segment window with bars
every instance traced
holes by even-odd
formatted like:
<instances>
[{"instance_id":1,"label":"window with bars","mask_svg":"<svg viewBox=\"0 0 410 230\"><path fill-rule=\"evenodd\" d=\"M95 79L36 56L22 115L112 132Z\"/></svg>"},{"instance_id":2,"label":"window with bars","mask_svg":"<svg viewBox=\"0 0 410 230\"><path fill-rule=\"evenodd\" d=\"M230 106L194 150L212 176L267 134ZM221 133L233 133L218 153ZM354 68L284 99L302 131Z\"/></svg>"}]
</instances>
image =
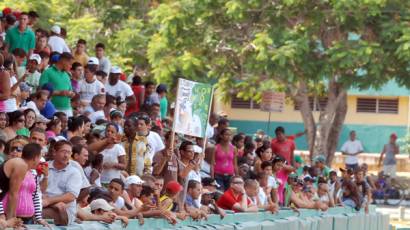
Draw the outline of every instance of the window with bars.
<instances>
[{"instance_id":1,"label":"window with bars","mask_svg":"<svg viewBox=\"0 0 410 230\"><path fill-rule=\"evenodd\" d=\"M250 100L245 100L241 98L239 98L235 95L233 95L231 101L231 108L244 109L260 109L260 105L254 101L249 99Z\"/></svg>"},{"instance_id":2,"label":"window with bars","mask_svg":"<svg viewBox=\"0 0 410 230\"><path fill-rule=\"evenodd\" d=\"M326 108L328 99L327 97L309 97L309 105L312 111L322 111ZM296 110L300 110L300 105L297 103L295 103L294 108Z\"/></svg>"},{"instance_id":3,"label":"window with bars","mask_svg":"<svg viewBox=\"0 0 410 230\"><path fill-rule=\"evenodd\" d=\"M357 98L357 107L356 111L358 112L367 113L373 113L392 114L398 114L399 110L399 98L391 99L367 98Z\"/></svg>"}]
</instances>

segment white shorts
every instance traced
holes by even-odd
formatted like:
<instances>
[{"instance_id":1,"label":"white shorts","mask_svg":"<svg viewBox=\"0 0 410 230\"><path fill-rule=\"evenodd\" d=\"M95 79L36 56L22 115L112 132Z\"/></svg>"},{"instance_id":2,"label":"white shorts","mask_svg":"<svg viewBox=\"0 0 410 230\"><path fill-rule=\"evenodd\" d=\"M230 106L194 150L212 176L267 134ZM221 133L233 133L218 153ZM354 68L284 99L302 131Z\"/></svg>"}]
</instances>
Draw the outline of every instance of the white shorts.
<instances>
[{"instance_id":1,"label":"white shorts","mask_svg":"<svg viewBox=\"0 0 410 230\"><path fill-rule=\"evenodd\" d=\"M387 174L393 177L396 176L396 165L383 165L383 168L384 174Z\"/></svg>"}]
</instances>

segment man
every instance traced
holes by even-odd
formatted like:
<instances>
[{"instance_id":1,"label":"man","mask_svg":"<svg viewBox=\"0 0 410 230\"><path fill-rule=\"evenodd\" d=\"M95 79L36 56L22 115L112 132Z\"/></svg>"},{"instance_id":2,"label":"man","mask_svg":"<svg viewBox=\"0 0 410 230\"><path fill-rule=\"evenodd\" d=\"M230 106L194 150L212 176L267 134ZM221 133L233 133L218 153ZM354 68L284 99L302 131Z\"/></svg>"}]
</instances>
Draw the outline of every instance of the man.
<instances>
[{"instance_id":1,"label":"man","mask_svg":"<svg viewBox=\"0 0 410 230\"><path fill-rule=\"evenodd\" d=\"M396 167L397 163L395 158L398 153L399 155L399 147L396 142L398 136L394 133L393 132L390 136L389 143L385 145L384 146L379 159L378 166L380 167L384 156L385 154L385 157L383 163L383 169L384 173L394 177L396 176Z\"/></svg>"},{"instance_id":2,"label":"man","mask_svg":"<svg viewBox=\"0 0 410 230\"><path fill-rule=\"evenodd\" d=\"M160 104L155 103L151 105L150 108L149 113L150 111L150 117L153 122L153 126L154 125L158 127L162 130L163 127L161 119L160 110Z\"/></svg>"},{"instance_id":3,"label":"man","mask_svg":"<svg viewBox=\"0 0 410 230\"><path fill-rule=\"evenodd\" d=\"M71 71L71 83L73 90L75 93L79 93L80 91L80 82L82 78L83 72L83 67L79 62L75 62L72 64Z\"/></svg>"},{"instance_id":4,"label":"man","mask_svg":"<svg viewBox=\"0 0 410 230\"><path fill-rule=\"evenodd\" d=\"M201 185L202 184L197 181L193 180L189 180L188 182L186 199L185 202L186 209L191 217L194 219L198 219L207 218L207 214L203 211L199 208L201 208L200 199L202 187Z\"/></svg>"},{"instance_id":5,"label":"man","mask_svg":"<svg viewBox=\"0 0 410 230\"><path fill-rule=\"evenodd\" d=\"M97 43L95 47L96 56L98 59L100 64L98 70L102 70L103 71L108 75L109 75L111 67L111 64L108 58L106 57L105 56L105 45L101 43Z\"/></svg>"},{"instance_id":6,"label":"man","mask_svg":"<svg viewBox=\"0 0 410 230\"><path fill-rule=\"evenodd\" d=\"M77 63L78 62L84 67L86 66L89 58L87 54L86 53L86 41L83 39L79 39L77 42L76 48L74 52L74 59Z\"/></svg>"},{"instance_id":7,"label":"man","mask_svg":"<svg viewBox=\"0 0 410 230\"><path fill-rule=\"evenodd\" d=\"M167 117L168 107L168 101L166 96L167 92L167 88L165 84L159 84L157 87L156 91L159 97L160 101L160 117L161 119L165 119Z\"/></svg>"},{"instance_id":8,"label":"man","mask_svg":"<svg viewBox=\"0 0 410 230\"><path fill-rule=\"evenodd\" d=\"M134 207L134 208L138 208L141 207L142 203L139 199L142 189L144 182L141 178L135 175L134 175L127 177L125 181L125 190L123 196L125 203Z\"/></svg>"},{"instance_id":9,"label":"man","mask_svg":"<svg viewBox=\"0 0 410 230\"><path fill-rule=\"evenodd\" d=\"M71 68L73 58L71 54L66 52L61 54L58 62L43 72L40 78L40 87L48 83L52 84L54 88L51 101L55 107L58 111L63 112L69 117L73 116L73 113L71 105L71 98L75 96L75 94L72 89L70 78L68 72Z\"/></svg>"},{"instance_id":10,"label":"man","mask_svg":"<svg viewBox=\"0 0 410 230\"><path fill-rule=\"evenodd\" d=\"M33 28L36 24L38 20L39 16L37 12L35 11L29 11L28 14L29 18L28 27L32 29L33 29Z\"/></svg>"},{"instance_id":11,"label":"man","mask_svg":"<svg viewBox=\"0 0 410 230\"><path fill-rule=\"evenodd\" d=\"M71 164L78 170L81 175L82 179L81 185L81 189L89 187L90 185L88 178L86 176L83 168L88 160L88 157L89 153L86 147L80 144L78 145L74 145L73 148L73 153L71 157L74 160L70 160L70 164Z\"/></svg>"},{"instance_id":12,"label":"man","mask_svg":"<svg viewBox=\"0 0 410 230\"><path fill-rule=\"evenodd\" d=\"M41 58L40 55L36 54L32 54L29 59L29 61L27 65L27 69L28 73L27 74L26 80L25 82L31 87L31 91L34 92L36 91L39 85L39 82L41 74L38 70L38 67L41 62Z\"/></svg>"},{"instance_id":13,"label":"man","mask_svg":"<svg viewBox=\"0 0 410 230\"><path fill-rule=\"evenodd\" d=\"M193 171L196 167L197 169L197 162L193 162L195 155L194 149L194 145L192 142L188 141L183 141L179 147L180 159L178 166L178 180L180 184L184 185L186 181L186 179L192 170Z\"/></svg>"},{"instance_id":14,"label":"man","mask_svg":"<svg viewBox=\"0 0 410 230\"><path fill-rule=\"evenodd\" d=\"M330 168L326 166L326 158L322 155L317 155L313 160L314 164L317 169L319 169L319 176L324 177L326 179L328 179L330 175L329 175L331 170Z\"/></svg>"},{"instance_id":15,"label":"man","mask_svg":"<svg viewBox=\"0 0 410 230\"><path fill-rule=\"evenodd\" d=\"M178 177L178 158L175 150L175 146L174 144L174 149L171 149L171 139L172 133L170 132L165 133L166 148L154 155L153 162L153 175L157 176L161 176L164 180L164 184L166 184L170 181L177 181Z\"/></svg>"},{"instance_id":16,"label":"man","mask_svg":"<svg viewBox=\"0 0 410 230\"><path fill-rule=\"evenodd\" d=\"M271 144L272 152L279 156L280 156L286 160L287 164L288 164L292 166L294 165L293 159L294 161L294 156L295 144L293 140L289 140L285 135L285 131L283 127L280 126L275 129L276 140L272 140Z\"/></svg>"},{"instance_id":17,"label":"man","mask_svg":"<svg viewBox=\"0 0 410 230\"><path fill-rule=\"evenodd\" d=\"M22 12L19 19L19 23L18 26L12 27L11 28L7 30L5 40L6 50L11 53L12 52L17 48L20 48L24 50L27 55L27 57L30 57L35 47L35 42L36 42L34 33L29 27L28 29L29 18L28 13L24 12Z\"/></svg>"},{"instance_id":18,"label":"man","mask_svg":"<svg viewBox=\"0 0 410 230\"><path fill-rule=\"evenodd\" d=\"M358 140L356 138L356 132L351 130L350 135L350 139L344 143L341 149L342 154L347 156L345 160L345 164L348 169L350 168L354 170L353 171L357 168L358 168L358 160L357 155L358 155L363 152L363 148L362 143Z\"/></svg>"},{"instance_id":19,"label":"man","mask_svg":"<svg viewBox=\"0 0 410 230\"><path fill-rule=\"evenodd\" d=\"M147 81L146 83L145 81L145 98L143 107L148 108L153 104L156 103L156 104L160 104L160 100L159 96L155 91L155 83L151 81Z\"/></svg>"},{"instance_id":20,"label":"man","mask_svg":"<svg viewBox=\"0 0 410 230\"><path fill-rule=\"evenodd\" d=\"M27 103L26 107L34 110L36 117L43 117L41 118L48 120L39 112L42 110L43 110L48 100L49 96L49 92L45 90L39 90L35 95L33 100Z\"/></svg>"},{"instance_id":21,"label":"man","mask_svg":"<svg viewBox=\"0 0 410 230\"><path fill-rule=\"evenodd\" d=\"M261 208L265 210L270 211L273 213L277 211L278 210L278 206L274 204L271 200L267 200L269 199L266 197L272 195L269 193L267 194L263 191L264 190L260 191L260 186L257 180L251 179L247 179L244 186L246 194L252 202L253 205L255 205L259 208ZM265 197L263 198L266 200L260 200L259 192L260 194L260 192L264 193Z\"/></svg>"},{"instance_id":22,"label":"man","mask_svg":"<svg viewBox=\"0 0 410 230\"><path fill-rule=\"evenodd\" d=\"M142 114L137 117L136 124L136 134L134 138L136 141L135 152L127 154L127 157L130 156L132 157L132 165L136 167L130 171L136 170L136 174L140 176L146 173L152 173L152 164L154 155L162 151L165 147L160 136L156 133L149 130L149 126L151 122L150 118L146 114ZM124 147L127 151L129 147L125 143Z\"/></svg>"},{"instance_id":23,"label":"man","mask_svg":"<svg viewBox=\"0 0 410 230\"><path fill-rule=\"evenodd\" d=\"M71 52L67 45L65 41L61 36L61 29L59 26L55 25L51 27L51 35L48 40L48 44L50 47L52 52L65 53L65 52L70 53L72 53Z\"/></svg>"},{"instance_id":24,"label":"man","mask_svg":"<svg viewBox=\"0 0 410 230\"><path fill-rule=\"evenodd\" d=\"M103 94L105 94L105 88L103 84L99 81L97 80L95 76L95 72L96 72L99 64L98 59L94 57L91 57L88 61L88 63L85 68L84 75L85 75L85 79L81 80L80 83L80 91L79 91L81 102L84 106L88 106L90 103L94 95Z\"/></svg>"},{"instance_id":25,"label":"man","mask_svg":"<svg viewBox=\"0 0 410 230\"><path fill-rule=\"evenodd\" d=\"M99 120L106 120L106 117L104 112L104 108L106 104L106 96L102 94L100 94L94 96L92 101L90 105L85 109L86 113L88 113L88 117L90 120L92 124L94 124Z\"/></svg>"},{"instance_id":26,"label":"man","mask_svg":"<svg viewBox=\"0 0 410 230\"><path fill-rule=\"evenodd\" d=\"M54 219L55 225L68 225L74 222L76 214L76 199L79 194L82 184L77 182L82 181L81 175L77 168L74 167L70 161L70 159L72 152L72 147L70 143L66 141L59 141L54 146L54 160L50 161L49 164L48 186L45 194L43 194L43 215L45 218Z\"/></svg>"},{"instance_id":27,"label":"man","mask_svg":"<svg viewBox=\"0 0 410 230\"><path fill-rule=\"evenodd\" d=\"M105 89L107 93L108 94L115 97L115 98L119 98L122 100L120 101L125 101L127 105L127 107L134 105L136 102L136 98L130 86L126 83L120 80L119 79L119 78L121 74L121 69L115 66L111 68L109 76L108 82L105 86Z\"/></svg>"},{"instance_id":28,"label":"man","mask_svg":"<svg viewBox=\"0 0 410 230\"><path fill-rule=\"evenodd\" d=\"M258 207L256 205L252 205L250 200L247 195L244 188L244 183L243 179L239 176L233 176L231 179L230 188L218 199L217 204L220 207L227 210L232 210L236 212L256 212L258 211Z\"/></svg>"}]
</instances>

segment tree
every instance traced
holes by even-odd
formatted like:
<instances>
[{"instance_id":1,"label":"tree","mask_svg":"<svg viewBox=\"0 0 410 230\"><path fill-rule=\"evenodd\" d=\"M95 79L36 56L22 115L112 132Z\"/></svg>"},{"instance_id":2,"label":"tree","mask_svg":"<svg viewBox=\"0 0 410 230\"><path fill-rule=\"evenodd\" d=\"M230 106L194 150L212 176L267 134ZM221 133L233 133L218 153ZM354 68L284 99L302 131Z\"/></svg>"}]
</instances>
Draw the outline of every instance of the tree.
<instances>
[{"instance_id":1,"label":"tree","mask_svg":"<svg viewBox=\"0 0 410 230\"><path fill-rule=\"evenodd\" d=\"M148 45L148 56L154 75L159 79L170 79L177 70L187 78L204 80L218 79L218 89L228 98L235 90L240 97L259 99L261 92L265 89L283 90L299 106L307 134L307 138L311 155L326 154L328 165L332 161L347 110L347 90L351 87L367 88L380 86L390 79L396 79L399 83L410 85L409 67L410 55L408 51L410 44L409 14L410 2L397 0L280 0L276 1L254 0L177 0L163 3L150 12L151 21L156 29ZM319 117L316 121L309 105L309 96L325 96L329 99L326 107L321 109Z\"/></svg>"}]
</instances>

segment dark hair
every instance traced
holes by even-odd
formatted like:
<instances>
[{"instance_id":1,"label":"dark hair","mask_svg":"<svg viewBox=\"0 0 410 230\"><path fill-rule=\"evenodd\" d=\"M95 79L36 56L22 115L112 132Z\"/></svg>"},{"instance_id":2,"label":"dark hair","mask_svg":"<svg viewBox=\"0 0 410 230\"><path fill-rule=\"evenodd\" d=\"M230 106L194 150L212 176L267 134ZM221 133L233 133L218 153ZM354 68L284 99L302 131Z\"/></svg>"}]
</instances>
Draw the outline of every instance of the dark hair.
<instances>
[{"instance_id":1,"label":"dark hair","mask_svg":"<svg viewBox=\"0 0 410 230\"><path fill-rule=\"evenodd\" d=\"M36 114L34 110L30 108L26 108L28 109L25 109L23 113L24 113L24 114L26 117L29 112L34 112L32 113Z\"/></svg>"},{"instance_id":2,"label":"dark hair","mask_svg":"<svg viewBox=\"0 0 410 230\"><path fill-rule=\"evenodd\" d=\"M86 147L80 144L75 144L77 145L73 145L72 150L72 158L74 158L74 155L77 154L79 155L83 149L84 148Z\"/></svg>"},{"instance_id":3,"label":"dark hair","mask_svg":"<svg viewBox=\"0 0 410 230\"><path fill-rule=\"evenodd\" d=\"M273 167L276 163L281 162L285 162L285 159L284 158L280 156L276 156L272 161L272 165Z\"/></svg>"},{"instance_id":4,"label":"dark hair","mask_svg":"<svg viewBox=\"0 0 410 230\"><path fill-rule=\"evenodd\" d=\"M111 180L110 183L111 184L112 183L116 183L120 185L123 191L125 187L123 180L122 182L122 180L118 178L115 178Z\"/></svg>"},{"instance_id":5,"label":"dark hair","mask_svg":"<svg viewBox=\"0 0 410 230\"><path fill-rule=\"evenodd\" d=\"M101 48L105 50L105 45L102 43L97 43L95 47L97 50L97 48Z\"/></svg>"},{"instance_id":6,"label":"dark hair","mask_svg":"<svg viewBox=\"0 0 410 230\"><path fill-rule=\"evenodd\" d=\"M24 49L20 48L15 48L12 52L13 55L17 57L25 57L26 55L26 53Z\"/></svg>"},{"instance_id":7,"label":"dark hair","mask_svg":"<svg viewBox=\"0 0 410 230\"><path fill-rule=\"evenodd\" d=\"M240 141L245 139L244 135L241 133L234 135L232 139L232 144L235 145Z\"/></svg>"},{"instance_id":8,"label":"dark hair","mask_svg":"<svg viewBox=\"0 0 410 230\"><path fill-rule=\"evenodd\" d=\"M68 52L63 52L60 56L59 62L60 61L64 59L65 60L72 60L73 58L72 54Z\"/></svg>"},{"instance_id":9,"label":"dark hair","mask_svg":"<svg viewBox=\"0 0 410 230\"><path fill-rule=\"evenodd\" d=\"M54 151L56 151L60 150L62 146L67 145L71 147L72 147L72 144L68 141L64 140L60 140L60 141L55 142L53 146Z\"/></svg>"},{"instance_id":10,"label":"dark hair","mask_svg":"<svg viewBox=\"0 0 410 230\"><path fill-rule=\"evenodd\" d=\"M22 159L29 160L35 159L37 157L41 156L41 151L42 149L40 145L36 143L29 143L24 146L22 152Z\"/></svg>"},{"instance_id":11,"label":"dark hair","mask_svg":"<svg viewBox=\"0 0 410 230\"><path fill-rule=\"evenodd\" d=\"M49 94L50 95L49 91L45 90L38 90L35 95L36 100L37 99L42 99L40 98L44 95L46 95L48 99Z\"/></svg>"},{"instance_id":12,"label":"dark hair","mask_svg":"<svg viewBox=\"0 0 410 230\"><path fill-rule=\"evenodd\" d=\"M153 86L157 85L153 82L151 81L146 81L144 84L145 88L150 87L148 86L155 85Z\"/></svg>"},{"instance_id":13,"label":"dark hair","mask_svg":"<svg viewBox=\"0 0 410 230\"><path fill-rule=\"evenodd\" d=\"M119 128L117 124L110 122L106 124L106 127L105 131L107 132L109 126L110 126L114 127L117 132L119 132Z\"/></svg>"},{"instance_id":14,"label":"dark hair","mask_svg":"<svg viewBox=\"0 0 410 230\"><path fill-rule=\"evenodd\" d=\"M82 39L79 39L77 42L77 44L82 44L86 45L87 44L86 40Z\"/></svg>"},{"instance_id":15,"label":"dark hair","mask_svg":"<svg viewBox=\"0 0 410 230\"><path fill-rule=\"evenodd\" d=\"M106 77L107 77L107 72L106 74L103 70L99 70L95 72L95 75Z\"/></svg>"},{"instance_id":16,"label":"dark hair","mask_svg":"<svg viewBox=\"0 0 410 230\"><path fill-rule=\"evenodd\" d=\"M17 110L12 112L11 112L7 114L9 119L9 125L11 126L18 122L19 118L24 117L24 113L19 110Z\"/></svg>"},{"instance_id":17,"label":"dark hair","mask_svg":"<svg viewBox=\"0 0 410 230\"><path fill-rule=\"evenodd\" d=\"M244 149L245 150L251 150L255 149L256 146L255 145L253 142L245 142Z\"/></svg>"},{"instance_id":18,"label":"dark hair","mask_svg":"<svg viewBox=\"0 0 410 230\"><path fill-rule=\"evenodd\" d=\"M261 169L263 170L267 167L272 167L272 163L269 161L263 161L261 165Z\"/></svg>"},{"instance_id":19,"label":"dark hair","mask_svg":"<svg viewBox=\"0 0 410 230\"><path fill-rule=\"evenodd\" d=\"M94 168L103 163L103 158L104 158L103 154L96 154L94 157L94 158L91 163L91 166Z\"/></svg>"},{"instance_id":20,"label":"dark hair","mask_svg":"<svg viewBox=\"0 0 410 230\"><path fill-rule=\"evenodd\" d=\"M24 15L29 16L28 12L23 11L23 12L20 13L20 17Z\"/></svg>"},{"instance_id":21,"label":"dark hair","mask_svg":"<svg viewBox=\"0 0 410 230\"><path fill-rule=\"evenodd\" d=\"M284 135L285 131L284 128L282 126L278 126L275 130L275 134L278 135L278 133L283 133Z\"/></svg>"},{"instance_id":22,"label":"dark hair","mask_svg":"<svg viewBox=\"0 0 410 230\"><path fill-rule=\"evenodd\" d=\"M271 148L271 146L267 145L263 144L265 145L260 146L262 147L257 148L255 152L258 157L261 158L261 154L266 151L266 150Z\"/></svg>"},{"instance_id":23,"label":"dark hair","mask_svg":"<svg viewBox=\"0 0 410 230\"><path fill-rule=\"evenodd\" d=\"M143 196L147 197L154 193L154 189L149 186L143 185L140 194L141 198Z\"/></svg>"},{"instance_id":24,"label":"dark hair","mask_svg":"<svg viewBox=\"0 0 410 230\"><path fill-rule=\"evenodd\" d=\"M188 183L188 187L186 188L191 189L193 189L197 187L197 186L201 183L195 180L189 180Z\"/></svg>"},{"instance_id":25,"label":"dark hair","mask_svg":"<svg viewBox=\"0 0 410 230\"><path fill-rule=\"evenodd\" d=\"M222 130L221 130L217 136L216 141L218 143L220 143L222 138L222 134L223 135L228 131L229 131L231 130L227 128Z\"/></svg>"},{"instance_id":26,"label":"dark hair","mask_svg":"<svg viewBox=\"0 0 410 230\"><path fill-rule=\"evenodd\" d=\"M95 74L96 70L97 72L98 66L99 65L91 64L87 64L85 67L85 69L88 69L91 73Z\"/></svg>"},{"instance_id":27,"label":"dark hair","mask_svg":"<svg viewBox=\"0 0 410 230\"><path fill-rule=\"evenodd\" d=\"M348 198L352 199L355 204L356 207L353 207L357 210L360 210L361 207L360 196L358 189L358 188L353 182L349 181L344 181L342 185L342 187L346 188L350 191L350 195L346 198Z\"/></svg>"},{"instance_id":28,"label":"dark hair","mask_svg":"<svg viewBox=\"0 0 410 230\"><path fill-rule=\"evenodd\" d=\"M142 78L139 76L134 76L132 79L132 85L141 85L142 83Z\"/></svg>"},{"instance_id":29,"label":"dark hair","mask_svg":"<svg viewBox=\"0 0 410 230\"><path fill-rule=\"evenodd\" d=\"M68 120L68 130L72 132L76 131L77 130L82 127L85 123L83 119L81 118L83 117L70 117Z\"/></svg>"},{"instance_id":30,"label":"dark hair","mask_svg":"<svg viewBox=\"0 0 410 230\"><path fill-rule=\"evenodd\" d=\"M229 123L229 120L227 118L221 117L218 121L218 126L221 125L225 125Z\"/></svg>"},{"instance_id":31,"label":"dark hair","mask_svg":"<svg viewBox=\"0 0 410 230\"><path fill-rule=\"evenodd\" d=\"M29 17L35 18L39 18L39 16L37 12L35 11L29 11L28 14Z\"/></svg>"},{"instance_id":32,"label":"dark hair","mask_svg":"<svg viewBox=\"0 0 410 230\"><path fill-rule=\"evenodd\" d=\"M72 137L69 141L74 145L72 146L79 145L81 144L81 141L85 140L83 137L79 136L76 136Z\"/></svg>"},{"instance_id":33,"label":"dark hair","mask_svg":"<svg viewBox=\"0 0 410 230\"><path fill-rule=\"evenodd\" d=\"M183 141L180 146L179 148L180 152L182 149L182 151L186 151L188 145L189 146L193 146L194 144L190 141Z\"/></svg>"},{"instance_id":34,"label":"dark hair","mask_svg":"<svg viewBox=\"0 0 410 230\"><path fill-rule=\"evenodd\" d=\"M143 120L147 126L148 125L151 123L151 120L149 116L147 115L149 114L143 113L139 113L136 120L138 121L139 120Z\"/></svg>"},{"instance_id":35,"label":"dark hair","mask_svg":"<svg viewBox=\"0 0 410 230\"><path fill-rule=\"evenodd\" d=\"M59 124L60 122L61 124L61 120L59 118L55 118L53 119L48 123L47 124L47 130L53 129L51 128Z\"/></svg>"},{"instance_id":36,"label":"dark hair","mask_svg":"<svg viewBox=\"0 0 410 230\"><path fill-rule=\"evenodd\" d=\"M55 112L54 115L55 116L59 118L61 121L62 119L62 117L68 117L66 116L68 115L63 112Z\"/></svg>"},{"instance_id":37,"label":"dark hair","mask_svg":"<svg viewBox=\"0 0 410 230\"><path fill-rule=\"evenodd\" d=\"M42 60L47 57L49 58L50 56L50 54L44 51L40 51L39 54Z\"/></svg>"},{"instance_id":38,"label":"dark hair","mask_svg":"<svg viewBox=\"0 0 410 230\"><path fill-rule=\"evenodd\" d=\"M79 62L74 62L72 65L71 69L74 70L79 67L83 67L82 66Z\"/></svg>"}]
</instances>

